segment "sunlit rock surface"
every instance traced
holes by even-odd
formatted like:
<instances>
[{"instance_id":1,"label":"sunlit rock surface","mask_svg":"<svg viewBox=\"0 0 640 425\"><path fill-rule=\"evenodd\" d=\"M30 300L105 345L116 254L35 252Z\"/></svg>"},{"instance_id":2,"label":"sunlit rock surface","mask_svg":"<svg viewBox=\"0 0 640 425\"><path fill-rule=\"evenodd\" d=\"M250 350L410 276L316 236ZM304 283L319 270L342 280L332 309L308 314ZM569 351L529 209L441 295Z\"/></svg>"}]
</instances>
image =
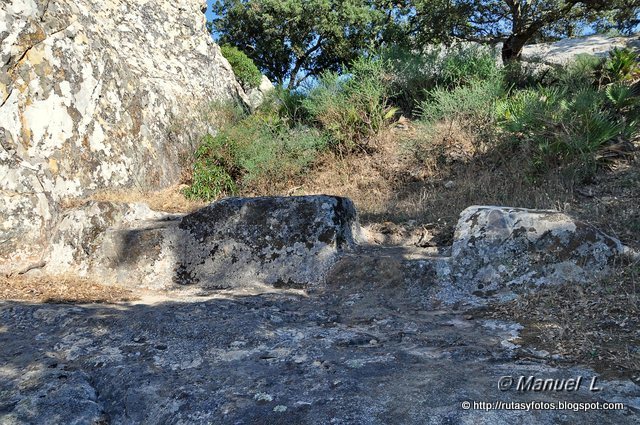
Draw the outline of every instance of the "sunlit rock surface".
<instances>
[{"instance_id":1,"label":"sunlit rock surface","mask_svg":"<svg viewBox=\"0 0 640 425\"><path fill-rule=\"evenodd\" d=\"M178 180L183 154L194 149L186 141L189 128L173 128L172 123L177 119L196 112L201 102L239 97L247 100L229 66L205 29L204 2L197 0L156 1L140 0L50 0L3 0L0 4L0 271L18 270L25 265L41 259L52 226L58 218L59 204L63 199L81 196L96 189L122 187L157 188Z\"/></svg>"},{"instance_id":2,"label":"sunlit rock surface","mask_svg":"<svg viewBox=\"0 0 640 425\"><path fill-rule=\"evenodd\" d=\"M607 274L617 258L625 254L626 249L619 241L588 224L574 219L562 212L491 206L472 206L462 212L455 231L449 267L443 277L451 282L451 287L443 287L443 297L454 299L467 298L472 295L480 296L509 295L511 291L546 285L569 283L587 283Z\"/></svg>"}]
</instances>

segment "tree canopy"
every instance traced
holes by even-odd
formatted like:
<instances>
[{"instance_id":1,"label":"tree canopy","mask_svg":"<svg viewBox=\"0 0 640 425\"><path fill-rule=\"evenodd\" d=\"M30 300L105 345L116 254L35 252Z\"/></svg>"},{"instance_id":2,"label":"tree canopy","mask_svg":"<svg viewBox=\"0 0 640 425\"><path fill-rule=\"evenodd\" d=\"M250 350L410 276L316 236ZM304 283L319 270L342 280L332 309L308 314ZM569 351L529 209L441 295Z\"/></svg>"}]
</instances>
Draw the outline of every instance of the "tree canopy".
<instances>
[{"instance_id":1,"label":"tree canopy","mask_svg":"<svg viewBox=\"0 0 640 425\"><path fill-rule=\"evenodd\" d=\"M212 25L220 34L220 42L234 45L246 53L269 78L282 85L287 79L289 87L295 87L312 75L316 75L327 70L340 70L343 64L349 63L367 49L375 37L383 16L370 0L346 0L342 1L322 0L227 0L215 2L213 10L217 16Z\"/></svg>"},{"instance_id":2,"label":"tree canopy","mask_svg":"<svg viewBox=\"0 0 640 425\"><path fill-rule=\"evenodd\" d=\"M614 29L629 35L640 23L640 0L342 0L218 0L213 7L215 18L212 23L221 43L234 45L247 54L268 77L279 84L288 83L289 88L296 87L310 77L319 75L325 71L339 71L358 56L384 45L397 45L410 49L419 49L428 43L447 43L457 40L471 40L483 42L503 42L502 59L507 61L519 58L524 45L530 42L562 38L576 35L581 28L589 27L599 31Z\"/></svg>"}]
</instances>

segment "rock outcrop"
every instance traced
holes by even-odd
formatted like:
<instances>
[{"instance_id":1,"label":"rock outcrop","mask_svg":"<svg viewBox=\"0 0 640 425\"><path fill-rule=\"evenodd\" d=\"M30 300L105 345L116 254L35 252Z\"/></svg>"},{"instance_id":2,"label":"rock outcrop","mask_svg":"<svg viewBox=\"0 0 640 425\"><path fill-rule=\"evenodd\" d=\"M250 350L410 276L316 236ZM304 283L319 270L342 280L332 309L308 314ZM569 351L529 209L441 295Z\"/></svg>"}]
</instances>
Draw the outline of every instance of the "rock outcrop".
<instances>
[{"instance_id":1,"label":"rock outcrop","mask_svg":"<svg viewBox=\"0 0 640 425\"><path fill-rule=\"evenodd\" d=\"M547 64L564 64L570 61L580 54L585 54L594 55L600 57L607 57L609 52L615 48L621 48L628 47L636 49L640 46L640 40L637 36L631 37L613 37L599 34L589 36L564 39L556 42L533 44L525 46L521 55L525 61L540 61Z\"/></svg>"},{"instance_id":2,"label":"rock outcrop","mask_svg":"<svg viewBox=\"0 0 640 425\"><path fill-rule=\"evenodd\" d=\"M616 258L626 253L625 248L618 240L603 233L589 224L576 220L563 213L552 211L486 206L472 206L462 212L455 231L448 274L454 290L461 291L464 298L472 295L489 296L529 287L567 283L587 283L607 273Z\"/></svg>"},{"instance_id":3,"label":"rock outcrop","mask_svg":"<svg viewBox=\"0 0 640 425\"><path fill-rule=\"evenodd\" d=\"M267 94L275 88L272 83L267 77L263 75L259 86L248 91L247 92L247 96L249 101L249 105L251 109L255 109L259 107L263 102Z\"/></svg>"},{"instance_id":4,"label":"rock outcrop","mask_svg":"<svg viewBox=\"0 0 640 425\"><path fill-rule=\"evenodd\" d=\"M188 215L155 212L143 204L122 204L107 202L91 202L66 212L55 229L46 262L46 272L53 274L70 273L132 288L168 289L191 288L203 290L250 288L309 288L324 282L344 284L344 276L365 276L369 281L386 280L396 285L419 287L429 286L435 291L431 301L480 303L496 297L508 299L516 293L534 287L566 283L586 283L605 275L617 258L629 253L619 241L586 224L559 212L488 206L473 206L462 212L456 229L452 246L426 249L403 247L385 247L369 245L358 223L356 210L349 199L330 196L227 198Z\"/></svg>"},{"instance_id":5,"label":"rock outcrop","mask_svg":"<svg viewBox=\"0 0 640 425\"><path fill-rule=\"evenodd\" d=\"M92 202L66 213L56 229L47 261L47 271L54 274L73 273L109 283L158 289L168 289L186 286L205 290L246 288L256 286L303 288L319 284L343 251L353 249L359 236L356 211L351 201L345 198L325 196L307 196L287 198L231 198L220 201L186 216L165 214L152 211L142 204L117 204L105 202Z\"/></svg>"},{"instance_id":6,"label":"rock outcrop","mask_svg":"<svg viewBox=\"0 0 640 425\"><path fill-rule=\"evenodd\" d=\"M81 196L96 189L133 186L141 188L155 188L175 182L179 178L181 157L193 148L178 137L168 137L174 119L193 113L201 102L238 97L248 100L237 82L229 65L206 31L203 9L206 5L202 0L179 0L168 2L141 0L50 0L5 0L0 5L0 272L10 272L41 258L53 225L57 220L61 200ZM176 129L179 136L190 129Z\"/></svg>"}]
</instances>

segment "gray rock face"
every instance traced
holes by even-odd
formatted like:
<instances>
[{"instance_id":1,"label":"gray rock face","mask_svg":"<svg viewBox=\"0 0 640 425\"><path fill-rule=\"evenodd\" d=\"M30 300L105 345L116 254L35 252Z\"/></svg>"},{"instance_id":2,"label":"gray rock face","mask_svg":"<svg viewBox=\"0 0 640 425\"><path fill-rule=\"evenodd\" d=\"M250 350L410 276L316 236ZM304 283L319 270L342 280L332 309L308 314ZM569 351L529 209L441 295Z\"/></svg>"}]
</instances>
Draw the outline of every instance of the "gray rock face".
<instances>
[{"instance_id":1,"label":"gray rock face","mask_svg":"<svg viewBox=\"0 0 640 425\"><path fill-rule=\"evenodd\" d=\"M56 229L47 262L47 271L54 274L73 272L83 276L91 276L106 282L160 289L166 289L181 285L194 286L204 289L223 289L267 285L271 287L301 288L321 282L342 251L351 249L355 245L359 230L355 208L349 199L326 196L307 196L288 198L231 198L220 201L187 216L165 214L152 211L142 204L133 205L92 202L65 215Z\"/></svg>"},{"instance_id":2,"label":"gray rock face","mask_svg":"<svg viewBox=\"0 0 640 425\"><path fill-rule=\"evenodd\" d=\"M595 423L636 425L640 418L639 386L629 379L615 380L599 377L600 392L589 392L589 381L600 374L586 368L545 364L517 346L519 324L485 319L466 320L464 312L425 309L413 290L397 284L380 285L352 279L344 285L304 296L281 290L268 294L249 296L241 293L215 298L189 297L113 305L87 305L81 306L0 302L0 424L232 424L386 425L555 424ZM570 379L582 376L584 381L579 391L518 392L514 386L505 392L497 388L501 376ZM508 403L573 403L564 409L490 410L472 403L497 401ZM575 403L620 402L625 409L577 411Z\"/></svg>"},{"instance_id":3,"label":"gray rock face","mask_svg":"<svg viewBox=\"0 0 640 425\"><path fill-rule=\"evenodd\" d=\"M473 206L462 212L455 231L451 260L451 276L454 286L468 293L489 294L506 288L533 285L558 284L568 282L583 283L594 279L606 273L615 257L624 253L624 247L620 242L585 223L574 220L560 212L485 206Z\"/></svg>"},{"instance_id":4,"label":"gray rock face","mask_svg":"<svg viewBox=\"0 0 640 425\"><path fill-rule=\"evenodd\" d=\"M53 274L73 273L135 288L165 289L187 287L209 290L265 287L307 288L323 282L336 262L342 258L338 271L348 269L355 277L369 271L386 279L410 285L414 282L428 281L432 283L440 300L446 303L464 302L479 303L493 295L512 297L518 291L541 285L588 282L607 273L612 262L626 251L621 243L588 225L557 212L485 206L470 207L462 213L456 229L453 246L429 252L417 249L370 248L362 235L354 206L348 199L328 196L227 198L186 216L152 211L145 204L118 204L106 202L90 202L79 208L66 212L55 229L47 259L46 272ZM401 258L402 267L377 267L379 258ZM341 253L356 253L345 258Z\"/></svg>"},{"instance_id":5,"label":"gray rock face","mask_svg":"<svg viewBox=\"0 0 640 425\"><path fill-rule=\"evenodd\" d=\"M5 0L0 3L0 272L10 272L40 258L46 245L50 229L56 222L61 200L80 196L95 189L133 186L155 188L175 182L179 176L181 155L194 148L185 143L189 129L178 129L176 138L167 137L173 120L194 113L201 102L239 97L248 101L225 60L205 29L202 0L179 0L168 2L153 2L133 0L50 0Z\"/></svg>"},{"instance_id":6,"label":"gray rock face","mask_svg":"<svg viewBox=\"0 0 640 425\"><path fill-rule=\"evenodd\" d=\"M237 287L252 281L262 282L279 287L303 287L323 281L326 274L342 251L353 248L359 227L355 208L351 201L345 198L324 196L305 196L289 198L280 197L244 199L233 198L220 201L182 219L179 228L196 241L191 253L187 252L179 266L179 272L183 269L186 281L192 280L207 287Z\"/></svg>"}]
</instances>

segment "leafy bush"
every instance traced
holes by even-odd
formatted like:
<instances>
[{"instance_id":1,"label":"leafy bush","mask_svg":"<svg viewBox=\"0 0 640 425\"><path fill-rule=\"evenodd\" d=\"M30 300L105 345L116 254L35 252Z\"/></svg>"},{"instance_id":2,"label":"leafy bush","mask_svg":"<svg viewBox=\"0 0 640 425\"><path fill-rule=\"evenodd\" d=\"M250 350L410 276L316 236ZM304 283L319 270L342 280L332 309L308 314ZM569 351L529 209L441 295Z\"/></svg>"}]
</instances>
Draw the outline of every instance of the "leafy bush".
<instances>
[{"instance_id":1,"label":"leafy bush","mask_svg":"<svg viewBox=\"0 0 640 425\"><path fill-rule=\"evenodd\" d=\"M379 59L361 57L352 64L343 76L331 72L323 74L316 87L311 90L303 103L311 118L323 131L329 138L334 148L341 152L350 151L357 149L366 150L372 136L376 135L387 121L391 119L397 110L389 106L389 82L387 76L385 64Z\"/></svg>"},{"instance_id":2,"label":"leafy bush","mask_svg":"<svg viewBox=\"0 0 640 425\"><path fill-rule=\"evenodd\" d=\"M195 155L196 159L193 168L193 173L191 185L184 192L187 197L201 199L207 201L211 201L218 198L223 195L236 193L237 187L234 177L237 173L234 164L231 148L229 141L224 135L214 136L208 134L203 137L201 146L197 150Z\"/></svg>"},{"instance_id":3,"label":"leafy bush","mask_svg":"<svg viewBox=\"0 0 640 425\"><path fill-rule=\"evenodd\" d=\"M608 81L613 83L620 82L630 82L640 77L640 66L638 62L638 55L632 50L628 48L615 48L609 53L609 57L605 64L604 69L605 74Z\"/></svg>"},{"instance_id":4,"label":"leafy bush","mask_svg":"<svg viewBox=\"0 0 640 425\"><path fill-rule=\"evenodd\" d=\"M314 160L318 152L324 148L327 143L318 130L297 125L290 126L290 122L279 115L277 104L270 101L252 115L248 115L223 129L215 137L209 134L204 137L201 145L196 154L192 182L185 192L187 196L203 199L209 201L225 195L231 195L250 185L254 186L266 181L271 182L285 181L289 178L303 172Z\"/></svg>"},{"instance_id":5,"label":"leafy bush","mask_svg":"<svg viewBox=\"0 0 640 425\"><path fill-rule=\"evenodd\" d=\"M603 58L588 54L578 54L568 63L564 66L558 66L555 71L557 81L551 83L558 86L562 86L570 90L579 90L585 87L597 85L599 79L602 72L602 67L605 61Z\"/></svg>"},{"instance_id":6,"label":"leafy bush","mask_svg":"<svg viewBox=\"0 0 640 425\"><path fill-rule=\"evenodd\" d=\"M443 119L454 120L464 127L479 131L495 125L495 117L496 103L504 92L501 80L476 80L470 81L466 84L449 89L439 87L429 91L427 98L419 107L421 120L429 125Z\"/></svg>"},{"instance_id":7,"label":"leafy bush","mask_svg":"<svg viewBox=\"0 0 640 425\"><path fill-rule=\"evenodd\" d=\"M263 102L259 108L262 110L269 110L273 113L276 113L284 122L288 123L290 127L301 125L308 124L309 120L309 114L304 105L304 101L307 95L304 92L296 90L291 90L278 86L268 92Z\"/></svg>"},{"instance_id":8,"label":"leafy bush","mask_svg":"<svg viewBox=\"0 0 640 425\"><path fill-rule=\"evenodd\" d=\"M471 44L460 44L444 50L432 47L420 52L409 50L399 47L392 47L382 51L381 56L388 71L390 83L390 99L408 115L412 115L428 97L429 92L436 88L442 88L451 89L480 80L501 79L500 71L497 65L495 52L491 49Z\"/></svg>"},{"instance_id":9,"label":"leafy bush","mask_svg":"<svg viewBox=\"0 0 640 425\"><path fill-rule=\"evenodd\" d=\"M492 49L475 45L462 45L452 47L442 58L435 81L436 85L442 85L451 88L480 80L485 80L500 79L502 75L497 64L496 55Z\"/></svg>"},{"instance_id":10,"label":"leafy bush","mask_svg":"<svg viewBox=\"0 0 640 425\"><path fill-rule=\"evenodd\" d=\"M626 132L623 125L606 106L604 94L591 87L584 87L574 93L566 87L540 88L522 91L503 101L499 107L502 117L501 126L522 143L531 144L534 148L533 162L539 165L556 163L578 159L587 159L607 142Z\"/></svg>"},{"instance_id":11,"label":"leafy bush","mask_svg":"<svg viewBox=\"0 0 640 425\"><path fill-rule=\"evenodd\" d=\"M390 101L408 115L412 115L416 108L426 97L426 93L435 86L435 77L438 72L440 49L434 48L420 54L409 49L394 46L381 51L382 62L386 64L390 78Z\"/></svg>"},{"instance_id":12,"label":"leafy bush","mask_svg":"<svg viewBox=\"0 0 640 425\"><path fill-rule=\"evenodd\" d=\"M235 75L245 89L255 88L260 85L262 78L262 74L252 60L236 47L228 45L222 45L221 50L222 54L230 64Z\"/></svg>"}]
</instances>

